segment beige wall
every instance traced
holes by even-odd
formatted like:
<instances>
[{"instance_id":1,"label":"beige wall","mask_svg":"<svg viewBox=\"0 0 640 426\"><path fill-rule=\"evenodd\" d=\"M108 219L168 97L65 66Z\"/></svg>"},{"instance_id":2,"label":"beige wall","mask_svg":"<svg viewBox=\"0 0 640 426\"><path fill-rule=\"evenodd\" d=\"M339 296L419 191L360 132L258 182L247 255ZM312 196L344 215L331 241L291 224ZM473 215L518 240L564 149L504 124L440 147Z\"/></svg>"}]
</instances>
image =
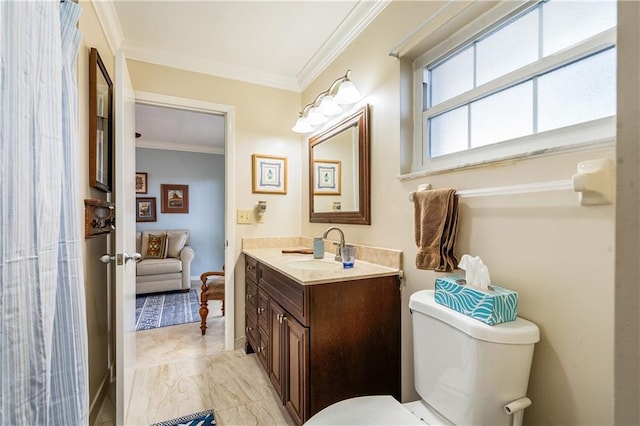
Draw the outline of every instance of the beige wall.
<instances>
[{"instance_id":1,"label":"beige wall","mask_svg":"<svg viewBox=\"0 0 640 426\"><path fill-rule=\"evenodd\" d=\"M533 401L525 416L526 424L611 424L613 420L613 348L614 206L580 207L574 193L561 192L513 196L461 199L459 232L456 253L480 255L490 268L492 280L496 283L519 292L520 302L519 315L539 324L542 340L536 347L528 394ZM403 364L402 368L403 398L407 401L417 398L413 385L412 332L411 320L407 305L409 295L417 290L434 287L435 273L416 269L414 265L416 250L413 238L413 207L406 195L420 184L430 182L435 188L452 187L460 189L561 179L568 179L575 171L577 162L588 158L614 157L614 148L556 155L449 173L402 182L397 177L400 173L400 62L387 53L436 6L423 2L392 2L364 32L303 92L303 103L309 102L347 69L352 69L352 79L371 105L372 226L342 225L347 241L403 250L405 275L403 293L402 334ZM303 235L319 235L327 225L308 223L308 208L303 213ZM307 176L308 166L302 161L303 176ZM303 201L307 196L306 182L303 186Z\"/></svg>"},{"instance_id":2,"label":"beige wall","mask_svg":"<svg viewBox=\"0 0 640 426\"><path fill-rule=\"evenodd\" d=\"M615 357L615 425L640 424L640 349L638 332L640 323L640 294L639 290L640 274L639 252L640 246L640 193L638 189L640 182L640 147L638 143L640 136L640 25L640 4L636 2L618 2L618 116L617 171L616 236Z\"/></svg>"},{"instance_id":3,"label":"beige wall","mask_svg":"<svg viewBox=\"0 0 640 426\"><path fill-rule=\"evenodd\" d=\"M234 106L235 123L234 160L233 168L227 172L227 177L232 180L236 209L253 209L258 200L267 200L268 206L262 224L255 223L248 225L235 225L235 266L226 265L227 272L235 267L235 298L236 302L235 327L237 337L244 337L244 261L240 254L242 237L285 235L299 235L301 227L300 207L301 203L301 168L302 146L298 136L290 131L294 123L300 103L300 94L161 66L135 61L127 61L134 90ZM288 157L288 189L286 195L252 194L252 183L251 156L255 153ZM235 214L227 219L235 223Z\"/></svg>"},{"instance_id":4,"label":"beige wall","mask_svg":"<svg viewBox=\"0 0 640 426\"><path fill-rule=\"evenodd\" d=\"M108 329L107 299L110 286L107 280L107 267L97 259L108 251L108 244L106 235L94 238L84 240L83 250L85 289L89 346L89 386L91 410L90 417L92 423L98 414L102 400L109 389L110 381L108 361L109 342ZM114 60L91 3L87 1L79 1L82 8L79 24L79 28L83 35L77 63L79 122L79 199L80 203L77 207L80 218L80 223L84 224L84 199L90 198L106 200L107 194L89 186L88 158L89 122L88 108L89 104L89 51L92 46L98 50L112 80L114 76ZM84 225L80 234L84 237Z\"/></svg>"},{"instance_id":5,"label":"beige wall","mask_svg":"<svg viewBox=\"0 0 640 426\"><path fill-rule=\"evenodd\" d=\"M308 172L306 139L290 132L298 110L349 68L353 70L352 78L372 106L372 226L343 226L348 241L403 250L405 275L403 294L403 399L414 400L411 323L406 303L411 292L433 286L435 273L416 270L413 261L416 252L412 232L412 206L406 195L421 183L430 182L436 187L468 188L569 178L579 160L615 156L614 149L556 155L401 182L396 178L400 173L401 151L400 64L387 53L439 5L435 2L392 2L375 22L304 91L302 97L298 94L129 60L129 68L135 90L231 105L235 107L235 161L229 175L233 180L235 208L251 209L260 198L270 203L263 224L235 225L236 336L244 335L244 278L240 244L244 236L319 235L327 226L308 222ZM459 237L456 252L480 255L490 267L493 281L520 293L520 315L537 323L541 330L541 342L537 345L529 388L533 404L526 412L526 424L611 424L613 420L614 206L580 207L573 193L546 193L505 197L465 199L461 202ZM104 307L105 268L95 260L107 248L103 237L85 242L85 272L90 343L90 383L92 402L107 375L106 364L106 313ZM80 140L87 140L87 87L88 47L97 46L113 78L113 61L90 4L81 0L84 10L79 24L84 37L79 59ZM288 195L251 194L251 153L288 156L289 162ZM86 145L80 144L80 198L104 198L104 193L89 189ZM619 348L631 347L637 352L637 317L631 345L620 341ZM638 307L637 291L630 291L629 309ZM627 387L617 387L619 392L638 389L634 375ZM637 158L629 175L637 182ZM630 404L625 411L637 413L637 404ZM624 370L618 368L617 375L624 381ZM637 47L634 53L630 60L637 62ZM635 365L633 359L627 359L627 365ZM631 216L637 203L626 213Z\"/></svg>"}]
</instances>

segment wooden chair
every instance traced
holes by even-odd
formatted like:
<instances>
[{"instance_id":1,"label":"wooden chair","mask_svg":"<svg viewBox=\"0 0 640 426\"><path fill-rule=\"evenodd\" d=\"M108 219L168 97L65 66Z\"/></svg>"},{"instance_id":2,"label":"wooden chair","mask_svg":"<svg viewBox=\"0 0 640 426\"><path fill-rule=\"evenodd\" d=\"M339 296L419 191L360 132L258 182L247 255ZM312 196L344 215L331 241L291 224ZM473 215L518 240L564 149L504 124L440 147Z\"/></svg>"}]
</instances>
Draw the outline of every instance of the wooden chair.
<instances>
[{"instance_id":1,"label":"wooden chair","mask_svg":"<svg viewBox=\"0 0 640 426\"><path fill-rule=\"evenodd\" d=\"M207 300L222 300L222 315L225 316L224 303L225 291L224 276L224 264L223 267L223 271L212 271L203 273L200 277L202 284L201 301L199 311L201 319L201 326L200 326L202 335L205 335L207 326L206 321L209 312ZM208 278L212 276L214 277L211 282L207 283Z\"/></svg>"}]
</instances>

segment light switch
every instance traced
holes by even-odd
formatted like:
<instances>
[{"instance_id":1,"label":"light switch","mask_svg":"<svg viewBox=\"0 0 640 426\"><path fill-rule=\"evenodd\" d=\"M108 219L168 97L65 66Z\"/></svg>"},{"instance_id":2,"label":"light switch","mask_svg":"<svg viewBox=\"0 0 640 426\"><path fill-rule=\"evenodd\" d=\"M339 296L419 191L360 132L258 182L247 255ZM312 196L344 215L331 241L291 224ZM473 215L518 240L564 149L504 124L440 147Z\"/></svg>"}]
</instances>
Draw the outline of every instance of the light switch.
<instances>
[{"instance_id":1,"label":"light switch","mask_svg":"<svg viewBox=\"0 0 640 426\"><path fill-rule=\"evenodd\" d=\"M251 222L251 215L252 211L250 210L246 210L238 209L237 212L237 223L240 224L250 224Z\"/></svg>"}]
</instances>

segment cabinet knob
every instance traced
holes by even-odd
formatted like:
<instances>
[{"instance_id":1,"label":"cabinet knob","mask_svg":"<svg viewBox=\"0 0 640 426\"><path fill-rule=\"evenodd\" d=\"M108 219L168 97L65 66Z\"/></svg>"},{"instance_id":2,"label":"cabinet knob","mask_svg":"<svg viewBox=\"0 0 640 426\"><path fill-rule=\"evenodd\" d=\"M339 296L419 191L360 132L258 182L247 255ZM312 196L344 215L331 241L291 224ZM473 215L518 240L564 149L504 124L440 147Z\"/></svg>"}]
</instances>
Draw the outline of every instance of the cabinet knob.
<instances>
[{"instance_id":1,"label":"cabinet knob","mask_svg":"<svg viewBox=\"0 0 640 426\"><path fill-rule=\"evenodd\" d=\"M251 299L253 296L253 294L248 294L247 297L247 299Z\"/></svg>"},{"instance_id":2,"label":"cabinet knob","mask_svg":"<svg viewBox=\"0 0 640 426\"><path fill-rule=\"evenodd\" d=\"M247 266L247 270L251 271L255 270L255 266Z\"/></svg>"},{"instance_id":3,"label":"cabinet knob","mask_svg":"<svg viewBox=\"0 0 640 426\"><path fill-rule=\"evenodd\" d=\"M265 309L263 308L258 307L257 309L257 313L260 314L263 312L264 312Z\"/></svg>"},{"instance_id":4,"label":"cabinet knob","mask_svg":"<svg viewBox=\"0 0 640 426\"><path fill-rule=\"evenodd\" d=\"M251 327L246 327L246 331L249 332L254 329Z\"/></svg>"}]
</instances>

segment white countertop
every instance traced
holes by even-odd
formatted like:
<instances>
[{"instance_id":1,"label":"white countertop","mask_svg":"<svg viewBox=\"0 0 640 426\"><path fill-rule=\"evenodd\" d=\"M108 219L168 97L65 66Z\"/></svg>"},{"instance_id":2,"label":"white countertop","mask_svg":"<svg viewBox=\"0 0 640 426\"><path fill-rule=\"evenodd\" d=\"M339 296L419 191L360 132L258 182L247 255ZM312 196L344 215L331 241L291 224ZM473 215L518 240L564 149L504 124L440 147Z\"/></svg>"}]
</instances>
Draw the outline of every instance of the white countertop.
<instances>
[{"instance_id":1,"label":"white countertop","mask_svg":"<svg viewBox=\"0 0 640 426\"><path fill-rule=\"evenodd\" d=\"M278 248L244 248L242 252L303 285L310 285L341 281L346 281L387 276L399 275L401 270L362 261L356 258L353 268L344 269L341 262L334 261L334 254L325 253L324 259L313 259L313 254L283 254L282 249L297 249L303 247L280 247ZM315 267L317 262L322 269L309 269Z\"/></svg>"}]
</instances>

